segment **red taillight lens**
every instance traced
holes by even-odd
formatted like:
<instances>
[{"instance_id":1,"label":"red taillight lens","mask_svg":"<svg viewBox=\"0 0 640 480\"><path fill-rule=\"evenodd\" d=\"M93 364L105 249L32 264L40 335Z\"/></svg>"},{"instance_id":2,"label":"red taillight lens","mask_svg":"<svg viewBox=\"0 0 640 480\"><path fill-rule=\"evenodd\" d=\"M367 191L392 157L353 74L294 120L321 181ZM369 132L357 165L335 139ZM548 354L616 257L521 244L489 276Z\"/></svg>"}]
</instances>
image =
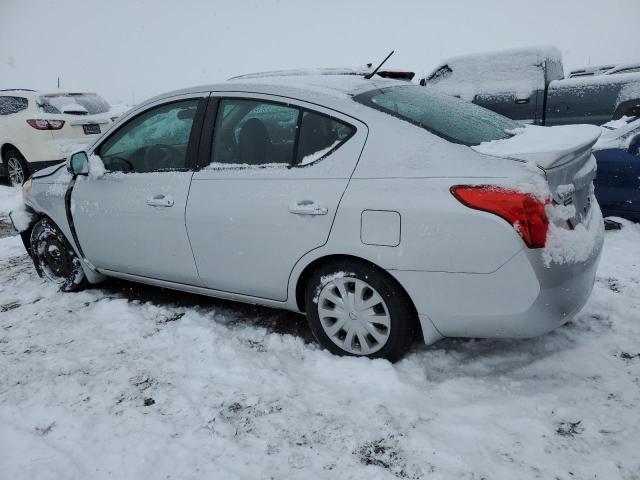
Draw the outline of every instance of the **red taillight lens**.
<instances>
[{"instance_id":1,"label":"red taillight lens","mask_svg":"<svg viewBox=\"0 0 640 480\"><path fill-rule=\"evenodd\" d=\"M460 185L451 187L450 191L459 201L468 207L488 212L499 216L511 223L529 248L543 248L545 244L549 224L544 206L550 202L542 200L529 193L524 193L500 187L487 185Z\"/></svg>"},{"instance_id":2,"label":"red taillight lens","mask_svg":"<svg viewBox=\"0 0 640 480\"><path fill-rule=\"evenodd\" d=\"M34 119L28 119L27 122L30 126L38 130L57 130L61 129L64 125L66 121L60 120L56 120Z\"/></svg>"}]
</instances>

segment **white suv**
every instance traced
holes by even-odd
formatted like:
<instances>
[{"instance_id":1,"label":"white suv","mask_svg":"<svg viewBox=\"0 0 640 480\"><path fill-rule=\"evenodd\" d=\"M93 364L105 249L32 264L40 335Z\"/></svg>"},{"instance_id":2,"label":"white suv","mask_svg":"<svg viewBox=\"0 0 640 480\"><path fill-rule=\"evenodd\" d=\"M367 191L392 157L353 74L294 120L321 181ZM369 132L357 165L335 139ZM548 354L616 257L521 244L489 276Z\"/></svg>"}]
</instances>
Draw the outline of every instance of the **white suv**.
<instances>
[{"instance_id":1,"label":"white suv","mask_svg":"<svg viewBox=\"0 0 640 480\"><path fill-rule=\"evenodd\" d=\"M108 103L95 93L85 93L57 91L53 92L39 92L22 89L0 91L0 175L6 175L12 185L21 185L30 174L42 168L65 160L67 155L91 142L111 125L116 117Z\"/></svg>"}]
</instances>

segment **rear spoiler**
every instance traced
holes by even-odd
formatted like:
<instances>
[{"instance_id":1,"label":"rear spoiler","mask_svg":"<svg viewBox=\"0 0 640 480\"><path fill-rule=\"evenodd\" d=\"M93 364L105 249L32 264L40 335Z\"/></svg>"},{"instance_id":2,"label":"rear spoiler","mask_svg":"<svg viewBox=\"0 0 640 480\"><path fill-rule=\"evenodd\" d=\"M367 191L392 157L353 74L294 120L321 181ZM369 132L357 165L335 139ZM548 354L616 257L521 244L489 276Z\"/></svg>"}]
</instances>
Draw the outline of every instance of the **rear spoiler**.
<instances>
[{"instance_id":1,"label":"rear spoiler","mask_svg":"<svg viewBox=\"0 0 640 480\"><path fill-rule=\"evenodd\" d=\"M414 77L416 72L404 71L382 71L378 71L376 74L384 78L411 81Z\"/></svg>"}]
</instances>

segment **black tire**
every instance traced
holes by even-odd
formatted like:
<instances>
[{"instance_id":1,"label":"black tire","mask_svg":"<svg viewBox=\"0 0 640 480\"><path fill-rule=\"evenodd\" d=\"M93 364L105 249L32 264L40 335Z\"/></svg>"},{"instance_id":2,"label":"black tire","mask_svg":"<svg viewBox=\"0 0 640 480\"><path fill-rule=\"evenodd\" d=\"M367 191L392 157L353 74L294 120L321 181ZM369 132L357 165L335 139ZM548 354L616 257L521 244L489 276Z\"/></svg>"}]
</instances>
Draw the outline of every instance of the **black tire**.
<instances>
[{"instance_id":1,"label":"black tire","mask_svg":"<svg viewBox=\"0 0 640 480\"><path fill-rule=\"evenodd\" d=\"M417 315L411 301L397 281L386 272L365 262L348 259L344 261L333 261L317 268L311 275L307 284L305 294L305 309L310 327L315 337L320 345L334 354L344 356L365 356L369 358L382 358L395 362L404 356L417 337L419 332ZM372 287L384 300L390 319L390 330L386 341L381 348L370 354L361 354L350 352L342 348L329 337L322 325L319 312L320 291L338 276L362 280Z\"/></svg>"},{"instance_id":2,"label":"black tire","mask_svg":"<svg viewBox=\"0 0 640 480\"><path fill-rule=\"evenodd\" d=\"M3 156L3 160L4 168L8 183L12 186L21 186L29 176L30 170L26 161L19 151L13 148L8 148ZM13 173L15 168L19 168L22 173Z\"/></svg>"},{"instance_id":3,"label":"black tire","mask_svg":"<svg viewBox=\"0 0 640 480\"><path fill-rule=\"evenodd\" d=\"M31 233L30 241L32 257L36 271L40 277L52 283L59 285L60 290L67 292L77 291L89 286L79 259L75 252L59 228L49 218L43 218L36 223Z\"/></svg>"}]
</instances>

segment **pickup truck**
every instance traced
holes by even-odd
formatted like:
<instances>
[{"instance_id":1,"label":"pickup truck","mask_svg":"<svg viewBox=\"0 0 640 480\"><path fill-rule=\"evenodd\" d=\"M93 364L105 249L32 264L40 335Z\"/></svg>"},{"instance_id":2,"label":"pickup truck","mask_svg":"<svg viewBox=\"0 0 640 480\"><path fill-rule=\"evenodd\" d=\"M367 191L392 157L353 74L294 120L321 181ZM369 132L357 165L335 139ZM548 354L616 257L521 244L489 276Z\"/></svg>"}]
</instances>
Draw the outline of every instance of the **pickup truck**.
<instances>
[{"instance_id":1,"label":"pickup truck","mask_svg":"<svg viewBox=\"0 0 640 480\"><path fill-rule=\"evenodd\" d=\"M476 103L518 121L540 125L557 125L583 123L598 125L626 116L640 116L640 72L635 72L565 78L560 51L553 47L538 47L507 50L454 57L444 61L430 74L419 81L421 85L438 89L444 92Z\"/></svg>"}]
</instances>

